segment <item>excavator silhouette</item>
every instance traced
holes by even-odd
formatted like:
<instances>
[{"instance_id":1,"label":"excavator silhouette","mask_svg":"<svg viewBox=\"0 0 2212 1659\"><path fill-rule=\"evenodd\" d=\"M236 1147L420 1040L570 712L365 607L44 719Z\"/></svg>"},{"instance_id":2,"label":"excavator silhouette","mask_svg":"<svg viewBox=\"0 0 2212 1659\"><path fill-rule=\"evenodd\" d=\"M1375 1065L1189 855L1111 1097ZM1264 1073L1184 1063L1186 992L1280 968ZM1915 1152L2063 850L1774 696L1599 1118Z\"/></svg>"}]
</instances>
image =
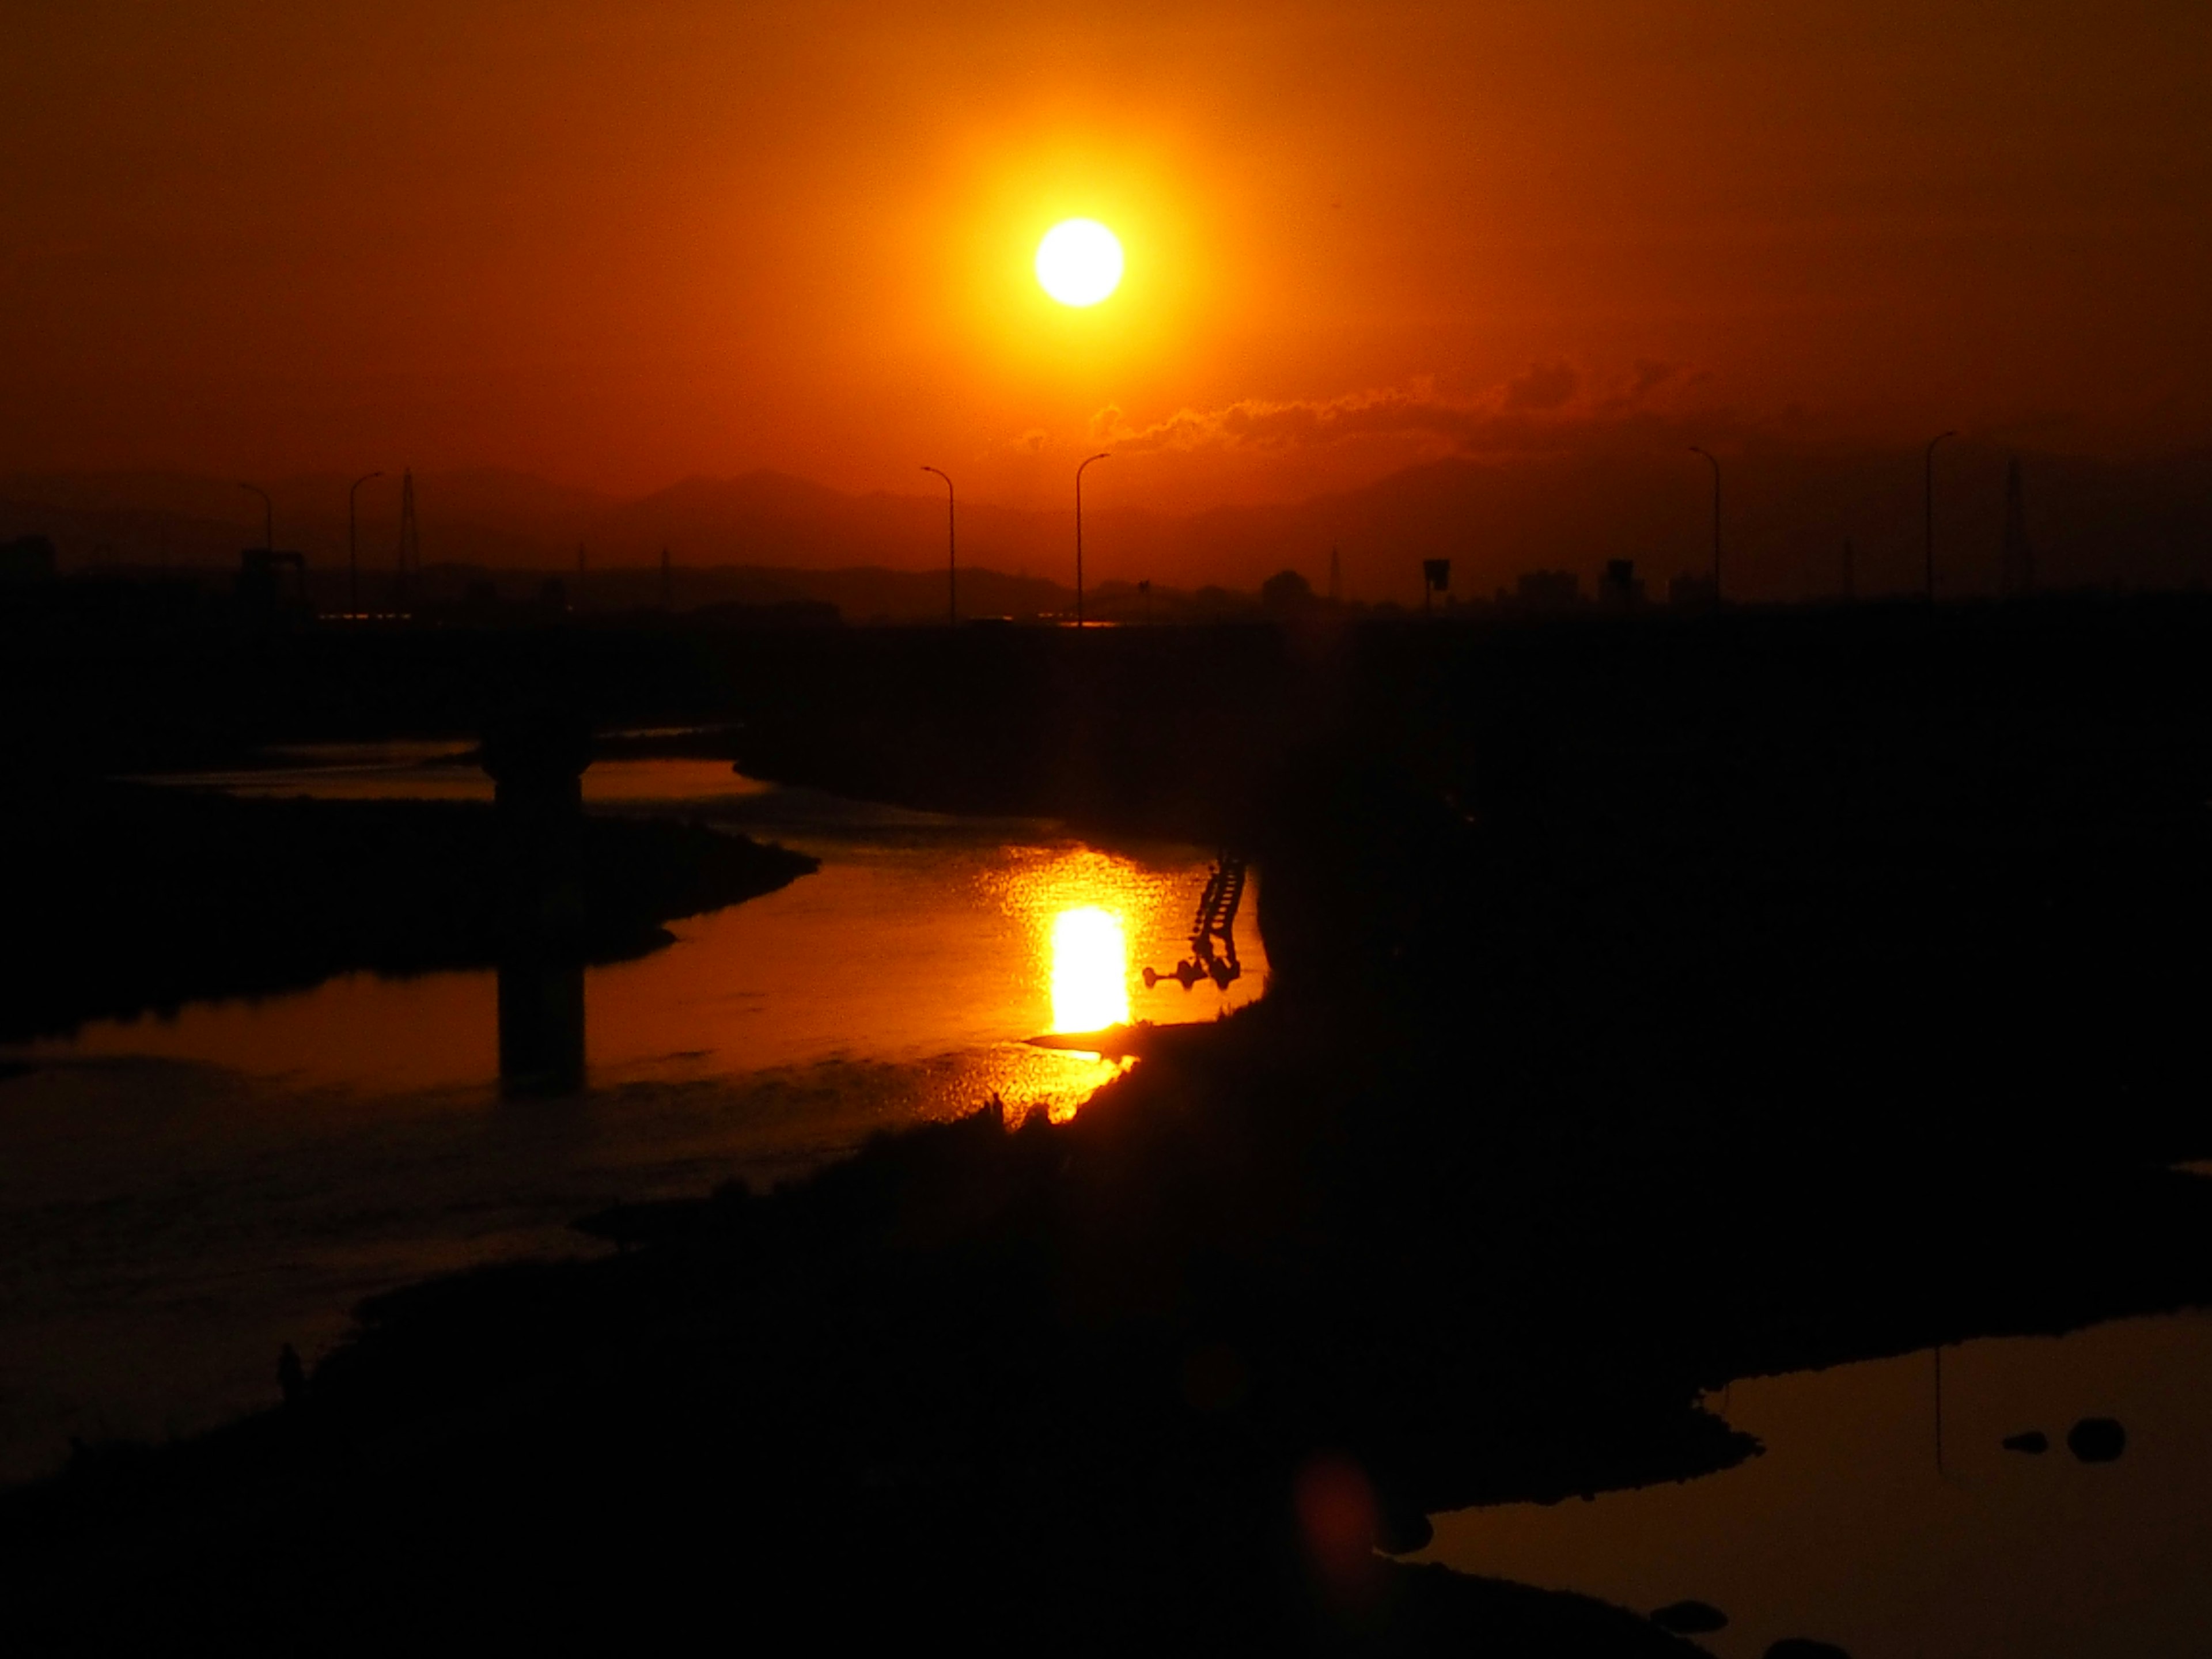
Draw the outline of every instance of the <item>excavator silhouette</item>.
<instances>
[{"instance_id":1,"label":"excavator silhouette","mask_svg":"<svg viewBox=\"0 0 2212 1659\"><path fill-rule=\"evenodd\" d=\"M1208 979L1223 990L1242 975L1234 939L1234 925L1247 880L1247 861L1240 855L1224 851L1212 870L1196 911L1191 932L1191 956L1179 962L1172 973L1163 974L1148 966L1142 972L1146 988L1153 988L1164 979L1175 980L1188 992L1200 981Z\"/></svg>"}]
</instances>

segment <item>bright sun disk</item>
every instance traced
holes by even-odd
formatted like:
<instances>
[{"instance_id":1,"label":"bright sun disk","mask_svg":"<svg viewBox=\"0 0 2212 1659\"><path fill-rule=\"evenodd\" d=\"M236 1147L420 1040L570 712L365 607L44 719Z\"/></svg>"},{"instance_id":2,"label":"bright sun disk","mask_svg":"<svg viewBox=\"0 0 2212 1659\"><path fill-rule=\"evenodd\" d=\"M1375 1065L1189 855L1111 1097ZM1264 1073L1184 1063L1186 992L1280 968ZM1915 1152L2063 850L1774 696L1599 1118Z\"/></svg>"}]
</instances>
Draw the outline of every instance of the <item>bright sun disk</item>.
<instances>
[{"instance_id":1,"label":"bright sun disk","mask_svg":"<svg viewBox=\"0 0 2212 1659\"><path fill-rule=\"evenodd\" d=\"M1065 305L1079 308L1094 305L1109 297L1117 288L1123 271L1123 251L1111 230L1094 220L1076 217L1055 225L1045 234L1036 252L1035 269L1038 282L1048 295Z\"/></svg>"}]
</instances>

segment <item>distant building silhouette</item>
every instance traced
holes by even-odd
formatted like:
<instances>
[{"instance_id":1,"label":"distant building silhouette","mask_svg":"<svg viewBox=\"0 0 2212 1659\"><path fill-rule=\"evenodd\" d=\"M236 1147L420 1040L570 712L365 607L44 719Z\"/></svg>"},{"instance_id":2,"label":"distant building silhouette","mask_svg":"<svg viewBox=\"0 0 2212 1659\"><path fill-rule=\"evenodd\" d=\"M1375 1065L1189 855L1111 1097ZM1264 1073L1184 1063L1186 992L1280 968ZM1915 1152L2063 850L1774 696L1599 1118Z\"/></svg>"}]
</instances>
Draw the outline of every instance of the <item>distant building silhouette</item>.
<instances>
[{"instance_id":1,"label":"distant building silhouette","mask_svg":"<svg viewBox=\"0 0 2212 1659\"><path fill-rule=\"evenodd\" d=\"M1269 615L1280 617L1299 615L1311 610L1316 600L1310 585L1303 575L1293 570L1285 569L1267 579L1261 586L1260 595L1262 609Z\"/></svg>"},{"instance_id":2,"label":"distant building silhouette","mask_svg":"<svg viewBox=\"0 0 2212 1659\"><path fill-rule=\"evenodd\" d=\"M1423 591L1423 610L1428 610L1431 596L1435 592L1448 592L1449 586L1450 562L1449 559L1429 559L1423 562L1424 586Z\"/></svg>"},{"instance_id":3,"label":"distant building silhouette","mask_svg":"<svg viewBox=\"0 0 2212 1659\"><path fill-rule=\"evenodd\" d=\"M1624 610L1641 607L1644 599L1644 583L1635 576L1633 560L1616 559L1607 561L1600 585L1598 596L1601 605L1610 610Z\"/></svg>"},{"instance_id":4,"label":"distant building silhouette","mask_svg":"<svg viewBox=\"0 0 2212 1659\"><path fill-rule=\"evenodd\" d=\"M1574 608L1582 602L1578 578L1573 572L1542 569L1522 574L1517 579L1512 602L1519 608L1532 611L1557 611Z\"/></svg>"},{"instance_id":5,"label":"distant building silhouette","mask_svg":"<svg viewBox=\"0 0 2212 1659\"><path fill-rule=\"evenodd\" d=\"M1687 611L1701 611L1717 609L1718 603L1717 586L1711 576L1685 573L1672 578L1668 588L1668 605L1673 609Z\"/></svg>"},{"instance_id":6,"label":"distant building silhouette","mask_svg":"<svg viewBox=\"0 0 2212 1659\"><path fill-rule=\"evenodd\" d=\"M236 592L242 605L253 611L271 615L282 609L305 609L307 605L305 556L300 552L264 548L241 549L241 568L236 580ZM287 570L291 574L289 584L285 579Z\"/></svg>"},{"instance_id":7,"label":"distant building silhouette","mask_svg":"<svg viewBox=\"0 0 2212 1659\"><path fill-rule=\"evenodd\" d=\"M2015 455L2008 461L2000 568L2000 592L2006 597L2024 597L2033 591L2033 550L2025 526L2022 476L2019 458Z\"/></svg>"}]
</instances>

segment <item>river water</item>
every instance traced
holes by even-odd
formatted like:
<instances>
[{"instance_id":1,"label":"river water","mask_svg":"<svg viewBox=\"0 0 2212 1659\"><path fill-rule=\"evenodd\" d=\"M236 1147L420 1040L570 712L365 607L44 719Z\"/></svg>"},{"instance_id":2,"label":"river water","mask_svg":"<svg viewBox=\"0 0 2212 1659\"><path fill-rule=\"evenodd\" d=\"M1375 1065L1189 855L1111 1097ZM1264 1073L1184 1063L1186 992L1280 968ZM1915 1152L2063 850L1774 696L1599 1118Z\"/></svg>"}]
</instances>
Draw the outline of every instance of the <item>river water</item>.
<instances>
[{"instance_id":1,"label":"river water","mask_svg":"<svg viewBox=\"0 0 2212 1659\"><path fill-rule=\"evenodd\" d=\"M2212 1313L2120 1321L2058 1338L1990 1339L1945 1349L1942 1367L1942 1463L1936 1462L1937 1369L1929 1352L1736 1383L1707 1405L1765 1443L1760 1456L1699 1480L1547 1504L1501 1505L1439 1515L1425 1558L1473 1572L1585 1594L1646 1613L1692 1597L1722 1611L1728 1626L1694 1638L1723 1659L1759 1659L1774 1642L1796 1636L1828 1642L1858 1659L2194 1659L2212 1649ZM2067 1449L2068 1431L2086 1417L2117 1419L2127 1438L2117 1461L2084 1463ZM2039 1455L2005 1449L2006 1437L2040 1430L2050 1447Z\"/></svg>"},{"instance_id":2,"label":"river water","mask_svg":"<svg viewBox=\"0 0 2212 1659\"><path fill-rule=\"evenodd\" d=\"M869 805L744 779L720 761L602 761L585 774L588 810L689 817L810 852L822 868L773 894L674 925L672 946L583 975L585 1087L555 1098L509 1099L500 1091L496 976L489 971L343 976L295 994L187 1005L169 1017L92 1023L70 1037L10 1051L32 1069L0 1082L0 1480L51 1468L73 1436L163 1438L268 1401L278 1346L289 1340L311 1359L340 1338L360 1297L451 1267L594 1249L568 1224L615 1200L699 1194L730 1178L765 1186L848 1151L877 1129L971 1111L997 1094L1013 1109L1070 1113L1117 1069L1093 1057L1028 1047L1024 1037L1127 1021L1207 1018L1260 994L1267 965L1249 904L1237 928L1245 977L1228 988L1143 988L1142 967L1173 968L1211 863L1206 850L1176 845L1097 848L1045 822L963 819ZM490 784L454 744L295 750L282 768L174 781L252 794L489 799Z\"/></svg>"},{"instance_id":3,"label":"river water","mask_svg":"<svg viewBox=\"0 0 2212 1659\"><path fill-rule=\"evenodd\" d=\"M164 1437L270 1401L280 1343L313 1357L341 1338L359 1297L448 1267L593 1249L568 1223L616 1200L696 1194L732 1177L765 1185L837 1156L877 1129L968 1111L996 1093L1014 1108L1073 1112L1115 1067L1021 1040L1134 1018L1205 1018L1260 994L1266 962L1249 907L1238 933L1247 976L1228 990L1142 988L1141 966L1172 967L1210 861L1194 847L1093 848L1044 823L944 818L760 784L706 760L599 763L585 777L592 811L686 815L811 852L823 867L775 894L676 925L669 949L584 975L586 1087L558 1097L513 1099L500 1090L496 978L488 972L343 977L292 995L187 1006L171 1018L103 1023L14 1054L32 1069L0 1081L0 1480L51 1468L73 1436ZM1973 1341L1944 1353L1942 1468L1936 1463L1936 1369L1926 1352L1738 1383L1708 1404L1765 1443L1761 1455L1714 1477L1547 1506L1510 1504L1439 1516L1427 1559L1647 1610L1690 1597L1718 1606L1729 1624L1697 1639L1723 1659L1753 1659L1790 1635L1834 1642L1856 1656L2195 1655L2211 1650L2212 1316L2125 1320L2063 1338ZM489 785L454 746L297 751L284 768L191 780L252 794L489 799ZM2117 1462L2082 1463L2064 1445L2075 1421L2101 1415L2124 1424L2128 1446ZM2039 1457L2003 1449L2002 1437L2038 1428L2051 1443Z\"/></svg>"}]
</instances>

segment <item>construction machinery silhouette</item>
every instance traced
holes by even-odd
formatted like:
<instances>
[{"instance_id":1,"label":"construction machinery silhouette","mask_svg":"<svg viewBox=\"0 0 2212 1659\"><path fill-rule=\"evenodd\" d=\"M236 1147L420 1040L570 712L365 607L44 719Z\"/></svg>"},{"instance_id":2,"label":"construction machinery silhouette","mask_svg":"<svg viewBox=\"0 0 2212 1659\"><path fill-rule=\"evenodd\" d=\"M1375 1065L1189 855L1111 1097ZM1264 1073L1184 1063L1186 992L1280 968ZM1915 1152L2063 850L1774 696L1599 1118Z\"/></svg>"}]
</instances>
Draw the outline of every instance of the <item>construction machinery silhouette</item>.
<instances>
[{"instance_id":1,"label":"construction machinery silhouette","mask_svg":"<svg viewBox=\"0 0 2212 1659\"><path fill-rule=\"evenodd\" d=\"M1175 980L1188 992L1200 981L1208 979L1223 990L1242 975L1234 937L1235 921L1249 875L1245 859L1225 850L1212 870L1194 915L1190 936L1191 954L1165 975L1148 966L1142 972L1146 988L1153 988L1164 979Z\"/></svg>"}]
</instances>

